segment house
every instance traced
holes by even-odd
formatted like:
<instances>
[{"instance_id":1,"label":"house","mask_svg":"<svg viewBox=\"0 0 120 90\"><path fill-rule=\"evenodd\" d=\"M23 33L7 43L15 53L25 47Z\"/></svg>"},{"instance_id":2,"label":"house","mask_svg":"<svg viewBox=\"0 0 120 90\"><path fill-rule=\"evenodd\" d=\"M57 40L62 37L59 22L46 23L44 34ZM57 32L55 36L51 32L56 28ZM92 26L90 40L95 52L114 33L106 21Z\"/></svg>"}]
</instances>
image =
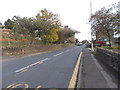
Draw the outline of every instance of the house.
<instances>
[{"instance_id":1,"label":"house","mask_svg":"<svg viewBox=\"0 0 120 90\"><path fill-rule=\"evenodd\" d=\"M116 46L120 46L120 37L116 38L114 38L114 45Z\"/></svg>"},{"instance_id":2,"label":"house","mask_svg":"<svg viewBox=\"0 0 120 90\"><path fill-rule=\"evenodd\" d=\"M9 29L0 29L0 33L1 33L3 37L6 36L10 35L11 30Z\"/></svg>"},{"instance_id":3,"label":"house","mask_svg":"<svg viewBox=\"0 0 120 90\"><path fill-rule=\"evenodd\" d=\"M96 42L102 41L105 42L106 46L107 45L109 44L109 40L107 36L105 36L107 35L103 33L105 32L97 31L96 32ZM117 36L117 37L114 35L111 36L111 42L112 46L116 46L120 45L120 36L119 38L120 32ZM112 33L112 32L111 31L111 33Z\"/></svg>"},{"instance_id":4,"label":"house","mask_svg":"<svg viewBox=\"0 0 120 90\"><path fill-rule=\"evenodd\" d=\"M73 32L74 33L73 36L67 39L67 42L70 42L75 43L76 38L75 37L75 33L73 29L69 28L67 27L69 26L64 26L64 30L68 31L69 32Z\"/></svg>"},{"instance_id":5,"label":"house","mask_svg":"<svg viewBox=\"0 0 120 90\"><path fill-rule=\"evenodd\" d=\"M105 30L101 30L103 31L99 30L97 31L96 32L96 42L100 42L98 41L102 42L100 41L104 42L104 45L109 45L109 39L107 35L107 31ZM113 33L113 31L108 32L110 33L111 37L110 36L111 45L113 46L114 45L114 41L112 40L114 40L114 36L112 35Z\"/></svg>"}]
</instances>

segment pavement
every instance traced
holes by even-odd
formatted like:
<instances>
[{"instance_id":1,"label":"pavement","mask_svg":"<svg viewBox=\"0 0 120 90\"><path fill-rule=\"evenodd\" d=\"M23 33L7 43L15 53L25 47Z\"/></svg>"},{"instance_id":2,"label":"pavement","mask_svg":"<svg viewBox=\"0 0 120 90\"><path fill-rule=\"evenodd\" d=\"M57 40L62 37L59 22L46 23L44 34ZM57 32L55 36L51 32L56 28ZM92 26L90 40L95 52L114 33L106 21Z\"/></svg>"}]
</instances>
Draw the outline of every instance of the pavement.
<instances>
[{"instance_id":1,"label":"pavement","mask_svg":"<svg viewBox=\"0 0 120 90\"><path fill-rule=\"evenodd\" d=\"M92 54L92 50L91 52L90 48L84 48L83 53L81 58L81 62L79 70L78 80L77 84L77 88L118 88L117 82L114 82L113 78L109 75L109 74L101 65L98 61L97 58L96 60Z\"/></svg>"}]
</instances>

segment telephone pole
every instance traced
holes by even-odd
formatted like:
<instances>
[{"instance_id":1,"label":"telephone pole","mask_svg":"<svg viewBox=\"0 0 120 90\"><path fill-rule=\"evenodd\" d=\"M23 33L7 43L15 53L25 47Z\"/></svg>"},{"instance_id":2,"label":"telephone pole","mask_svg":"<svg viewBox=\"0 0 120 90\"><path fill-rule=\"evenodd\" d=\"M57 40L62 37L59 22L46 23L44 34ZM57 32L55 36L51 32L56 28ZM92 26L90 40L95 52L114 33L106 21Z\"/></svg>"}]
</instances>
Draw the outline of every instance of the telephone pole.
<instances>
[{"instance_id":1,"label":"telephone pole","mask_svg":"<svg viewBox=\"0 0 120 90\"><path fill-rule=\"evenodd\" d=\"M92 21L90 22L91 26L91 50L94 51L93 44L93 34L92 25ZM92 15L92 0L90 0L90 18Z\"/></svg>"}]
</instances>

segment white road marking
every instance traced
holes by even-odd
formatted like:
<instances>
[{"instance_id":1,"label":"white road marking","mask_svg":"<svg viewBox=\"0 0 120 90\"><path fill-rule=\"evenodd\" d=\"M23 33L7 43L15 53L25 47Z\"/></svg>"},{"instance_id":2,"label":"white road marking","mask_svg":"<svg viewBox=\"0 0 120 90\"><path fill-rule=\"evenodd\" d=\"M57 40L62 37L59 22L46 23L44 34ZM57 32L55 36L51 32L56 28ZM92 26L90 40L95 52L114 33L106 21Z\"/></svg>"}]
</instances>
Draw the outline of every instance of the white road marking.
<instances>
[{"instance_id":1,"label":"white road marking","mask_svg":"<svg viewBox=\"0 0 120 90\"><path fill-rule=\"evenodd\" d=\"M22 73L28 71L28 69L26 69L22 70L22 71L17 73L17 75Z\"/></svg>"},{"instance_id":2,"label":"white road marking","mask_svg":"<svg viewBox=\"0 0 120 90\"><path fill-rule=\"evenodd\" d=\"M42 64L44 62L40 62L37 64Z\"/></svg>"},{"instance_id":3,"label":"white road marking","mask_svg":"<svg viewBox=\"0 0 120 90\"><path fill-rule=\"evenodd\" d=\"M42 60L40 61L43 62L49 59L50 58L47 58Z\"/></svg>"},{"instance_id":4,"label":"white road marking","mask_svg":"<svg viewBox=\"0 0 120 90\"><path fill-rule=\"evenodd\" d=\"M15 57L13 56L8 56L11 57Z\"/></svg>"},{"instance_id":5,"label":"white road marking","mask_svg":"<svg viewBox=\"0 0 120 90\"><path fill-rule=\"evenodd\" d=\"M14 72L19 72L30 67L31 66L27 66L25 67L20 69Z\"/></svg>"},{"instance_id":6,"label":"white road marking","mask_svg":"<svg viewBox=\"0 0 120 90\"><path fill-rule=\"evenodd\" d=\"M55 57L60 55L64 53L62 52L60 53L59 53L55 55L52 56L56 56Z\"/></svg>"},{"instance_id":7,"label":"white road marking","mask_svg":"<svg viewBox=\"0 0 120 90\"><path fill-rule=\"evenodd\" d=\"M71 50L66 50L66 52L69 52Z\"/></svg>"},{"instance_id":8,"label":"white road marking","mask_svg":"<svg viewBox=\"0 0 120 90\"><path fill-rule=\"evenodd\" d=\"M40 64L45 61L49 59L50 58L46 58L44 59L32 64L20 69L15 71L17 73L26 69L28 69L28 68L33 66L37 64Z\"/></svg>"}]
</instances>

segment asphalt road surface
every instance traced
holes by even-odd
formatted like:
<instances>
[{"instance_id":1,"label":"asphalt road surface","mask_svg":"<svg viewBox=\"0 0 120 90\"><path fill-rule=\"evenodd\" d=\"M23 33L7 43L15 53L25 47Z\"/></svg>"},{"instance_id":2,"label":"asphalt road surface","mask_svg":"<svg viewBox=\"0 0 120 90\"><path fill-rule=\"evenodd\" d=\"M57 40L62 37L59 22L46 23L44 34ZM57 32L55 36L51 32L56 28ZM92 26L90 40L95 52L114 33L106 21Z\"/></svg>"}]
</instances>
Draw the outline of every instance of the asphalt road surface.
<instances>
[{"instance_id":1,"label":"asphalt road surface","mask_svg":"<svg viewBox=\"0 0 120 90\"><path fill-rule=\"evenodd\" d=\"M85 46L84 45L82 46L74 46L60 50L52 52L30 56L23 58L17 58L16 60L12 60L4 62L2 62L2 88L68 88L72 75L78 59L78 57Z\"/></svg>"}]
</instances>

